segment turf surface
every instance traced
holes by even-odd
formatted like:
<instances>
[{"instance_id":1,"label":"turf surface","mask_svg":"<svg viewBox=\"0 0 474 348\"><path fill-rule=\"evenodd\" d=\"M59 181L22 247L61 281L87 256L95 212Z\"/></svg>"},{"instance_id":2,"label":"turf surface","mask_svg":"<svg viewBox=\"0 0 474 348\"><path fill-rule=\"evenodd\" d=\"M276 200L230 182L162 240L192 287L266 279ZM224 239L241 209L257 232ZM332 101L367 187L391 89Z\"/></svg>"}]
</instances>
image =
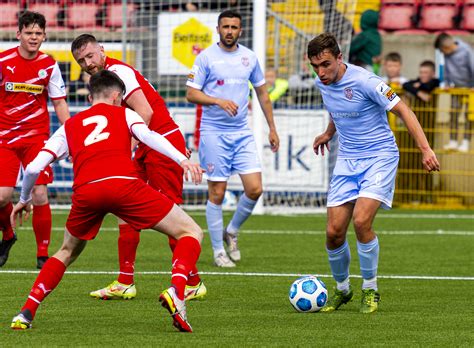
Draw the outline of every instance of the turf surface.
<instances>
[{"instance_id":1,"label":"turf surface","mask_svg":"<svg viewBox=\"0 0 474 348\"><path fill-rule=\"evenodd\" d=\"M204 300L189 302L188 316L195 333L183 334L174 330L167 312L158 305L158 293L169 285L170 254L165 237L153 231L143 231L136 266L136 283L139 295L133 301L100 301L89 298L88 292L104 286L115 279L118 266L116 221L111 217L106 219L103 230L71 267L54 293L45 300L39 309L31 330L20 332L9 329L10 321L24 303L35 277L35 248L34 237L29 224L18 230L18 241L12 249L8 262L0 271L0 347L23 346L165 346L186 345L198 347L217 346L322 346L326 347L355 346L474 346L472 287L474 283L474 212L417 212L394 210L388 213L380 213L375 223L381 245L379 289L382 297L378 312L372 315L358 314L360 291L356 291L355 300L333 314L301 314L294 311L288 300L288 288L298 274L319 274L332 290L334 283L331 278L324 245L325 215L283 216L254 216L248 221L239 239L243 260L237 268L224 270L213 266L209 239L206 234L199 266L209 294ZM53 217L54 228L50 252L57 250L61 242L66 212L56 212ZM348 234L352 255L351 274L358 277L358 260L353 230ZM206 226L203 213L193 213L200 226ZM360 289L361 279L355 276L352 280L355 289Z\"/></svg>"}]
</instances>

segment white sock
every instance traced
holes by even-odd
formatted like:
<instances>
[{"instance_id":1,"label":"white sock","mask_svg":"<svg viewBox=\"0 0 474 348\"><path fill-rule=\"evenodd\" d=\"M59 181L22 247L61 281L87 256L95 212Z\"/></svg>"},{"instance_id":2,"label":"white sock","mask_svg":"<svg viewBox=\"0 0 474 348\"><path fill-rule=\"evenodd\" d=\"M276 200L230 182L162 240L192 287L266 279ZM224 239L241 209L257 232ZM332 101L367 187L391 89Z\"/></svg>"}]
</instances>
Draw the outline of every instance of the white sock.
<instances>
[{"instance_id":1,"label":"white sock","mask_svg":"<svg viewBox=\"0 0 474 348\"><path fill-rule=\"evenodd\" d=\"M375 278L367 279L363 279L362 289L371 289L378 290L377 285L377 277L373 277Z\"/></svg>"},{"instance_id":2,"label":"white sock","mask_svg":"<svg viewBox=\"0 0 474 348\"><path fill-rule=\"evenodd\" d=\"M345 294L347 294L349 292L350 284L349 277L344 280L345 281L340 282L336 282L336 286L337 290L341 291Z\"/></svg>"}]
</instances>

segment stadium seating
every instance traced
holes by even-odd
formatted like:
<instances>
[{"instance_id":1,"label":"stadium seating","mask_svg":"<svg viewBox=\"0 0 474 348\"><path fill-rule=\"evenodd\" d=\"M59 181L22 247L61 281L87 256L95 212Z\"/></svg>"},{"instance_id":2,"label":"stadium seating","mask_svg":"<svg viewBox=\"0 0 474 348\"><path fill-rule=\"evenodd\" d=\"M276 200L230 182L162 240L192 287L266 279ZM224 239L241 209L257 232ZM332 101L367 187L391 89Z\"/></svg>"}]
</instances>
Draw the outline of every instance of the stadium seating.
<instances>
[{"instance_id":1,"label":"stadium seating","mask_svg":"<svg viewBox=\"0 0 474 348\"><path fill-rule=\"evenodd\" d=\"M0 3L1 9L0 24L1 30L13 30L17 29L18 21L18 14L22 9L19 4L17 0L5 2Z\"/></svg>"},{"instance_id":2,"label":"stadium seating","mask_svg":"<svg viewBox=\"0 0 474 348\"><path fill-rule=\"evenodd\" d=\"M27 2L27 6L28 10L38 12L44 15L46 19L47 23L47 28L56 30L61 24L59 20L60 15L63 9L60 1L31 1L31 0Z\"/></svg>"},{"instance_id":3,"label":"stadium seating","mask_svg":"<svg viewBox=\"0 0 474 348\"><path fill-rule=\"evenodd\" d=\"M121 2L107 2L106 5L106 21L105 26L111 29L114 29L122 27L122 11L123 11ZM137 9L135 5L131 3L127 3L127 26L132 27L134 23L134 14Z\"/></svg>"},{"instance_id":4,"label":"stadium seating","mask_svg":"<svg viewBox=\"0 0 474 348\"><path fill-rule=\"evenodd\" d=\"M418 5L417 1L409 0L382 0L381 5L380 13L379 28L386 31L405 30L414 29L418 12Z\"/></svg>"},{"instance_id":5,"label":"stadium seating","mask_svg":"<svg viewBox=\"0 0 474 348\"><path fill-rule=\"evenodd\" d=\"M87 1L83 2L75 1L71 1L66 4L65 9L65 14L66 26L70 28L92 28L97 29L99 17L101 13L102 8L102 4L98 2L93 2Z\"/></svg>"},{"instance_id":6,"label":"stadium seating","mask_svg":"<svg viewBox=\"0 0 474 348\"><path fill-rule=\"evenodd\" d=\"M436 31L454 29L457 27L457 23L459 19L460 9L460 0L423 0L421 5L419 28L431 31Z\"/></svg>"},{"instance_id":7,"label":"stadium seating","mask_svg":"<svg viewBox=\"0 0 474 348\"><path fill-rule=\"evenodd\" d=\"M474 0L464 0L463 6L462 9L462 17L460 25L460 29L465 30L474 31Z\"/></svg>"}]
</instances>

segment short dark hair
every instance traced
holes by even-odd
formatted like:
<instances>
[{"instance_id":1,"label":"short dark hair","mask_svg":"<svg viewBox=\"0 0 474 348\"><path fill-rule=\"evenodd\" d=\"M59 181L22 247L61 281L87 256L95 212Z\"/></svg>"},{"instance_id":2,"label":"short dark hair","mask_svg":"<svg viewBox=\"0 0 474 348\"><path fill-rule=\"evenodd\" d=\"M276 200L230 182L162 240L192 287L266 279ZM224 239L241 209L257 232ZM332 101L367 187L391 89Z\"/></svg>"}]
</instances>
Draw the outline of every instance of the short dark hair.
<instances>
[{"instance_id":1,"label":"short dark hair","mask_svg":"<svg viewBox=\"0 0 474 348\"><path fill-rule=\"evenodd\" d=\"M387 54L386 54L384 58L385 61L389 61L402 63L402 56L397 52L391 52Z\"/></svg>"},{"instance_id":2,"label":"short dark hair","mask_svg":"<svg viewBox=\"0 0 474 348\"><path fill-rule=\"evenodd\" d=\"M41 29L45 30L46 26L46 21L45 17L41 13L30 11L25 11L20 14L18 21L18 28L20 32L22 29L34 24L38 25Z\"/></svg>"},{"instance_id":3,"label":"short dark hair","mask_svg":"<svg viewBox=\"0 0 474 348\"><path fill-rule=\"evenodd\" d=\"M326 32L317 36L310 41L308 45L307 52L308 59L320 56L327 49L333 56L337 58L341 53L339 45L336 38L334 34Z\"/></svg>"},{"instance_id":4,"label":"short dark hair","mask_svg":"<svg viewBox=\"0 0 474 348\"><path fill-rule=\"evenodd\" d=\"M420 67L428 67L432 69L434 72L435 70L435 63L433 61L429 60L425 60L420 63Z\"/></svg>"},{"instance_id":5,"label":"short dark hair","mask_svg":"<svg viewBox=\"0 0 474 348\"><path fill-rule=\"evenodd\" d=\"M447 41L452 39L452 36L445 32L443 32L439 34L436 39L434 45L436 49L440 49L445 43Z\"/></svg>"},{"instance_id":6,"label":"short dark hair","mask_svg":"<svg viewBox=\"0 0 474 348\"><path fill-rule=\"evenodd\" d=\"M91 76L89 83L90 92L93 98L101 95L105 96L109 95L110 91L113 90L119 91L125 94L126 88L124 82L119 78L117 74L111 71L107 70L102 70L97 73Z\"/></svg>"},{"instance_id":7,"label":"short dark hair","mask_svg":"<svg viewBox=\"0 0 474 348\"><path fill-rule=\"evenodd\" d=\"M85 46L89 43L98 43L97 39L93 35L89 34L81 34L81 35L75 38L71 45L71 52L74 53L75 51L80 49Z\"/></svg>"},{"instance_id":8,"label":"short dark hair","mask_svg":"<svg viewBox=\"0 0 474 348\"><path fill-rule=\"evenodd\" d=\"M222 18L238 18L242 23L242 17L240 13L234 10L226 10L221 13L220 14L218 18L218 26L220 23Z\"/></svg>"}]
</instances>

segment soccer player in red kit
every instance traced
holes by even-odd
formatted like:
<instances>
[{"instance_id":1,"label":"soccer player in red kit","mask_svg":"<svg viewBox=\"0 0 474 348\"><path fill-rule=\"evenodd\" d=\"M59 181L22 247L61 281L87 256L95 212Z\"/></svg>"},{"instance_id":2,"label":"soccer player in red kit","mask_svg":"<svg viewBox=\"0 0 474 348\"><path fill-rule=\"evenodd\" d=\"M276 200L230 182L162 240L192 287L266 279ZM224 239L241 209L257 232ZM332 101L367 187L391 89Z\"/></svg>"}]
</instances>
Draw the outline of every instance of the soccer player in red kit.
<instances>
[{"instance_id":1,"label":"soccer player in red kit","mask_svg":"<svg viewBox=\"0 0 474 348\"><path fill-rule=\"evenodd\" d=\"M51 100L60 123L64 123L69 116L64 83L58 65L54 59L39 50L46 36L45 32L46 22L45 17L39 13L27 11L20 15L17 35L20 45L0 53L0 167L2 171L0 178L0 229L3 233L3 237L0 247L0 267L6 263L11 248L17 239L10 223L10 214L12 210L12 195L18 176L21 164L24 168L35 157L50 135L50 122L47 107L48 95ZM53 181L53 174L50 167L46 167L39 177L33 190L32 197L34 211L32 223L37 245L37 268L41 268L48 257L48 250L51 234L51 213L47 193L47 185Z\"/></svg>"},{"instance_id":2,"label":"soccer player in red kit","mask_svg":"<svg viewBox=\"0 0 474 348\"><path fill-rule=\"evenodd\" d=\"M104 69L115 72L125 84L126 90L124 97L123 106L131 108L141 116L151 129L162 135L184 154L186 154L185 141L178 127L171 117L163 99L148 81L134 68L118 60L106 56L103 47L99 44L94 36L89 34L82 34L71 43L71 51L75 59L84 71L92 75ZM177 204L182 204L183 182L183 171L181 167L167 157L151 149L144 144L139 144L134 160L141 178L152 187L166 195ZM91 297L103 299L130 299L136 297L136 288L134 284L134 267L137 249L139 242L139 234L135 232L131 226L119 220L119 233L118 248L120 272L118 278L106 287L90 293ZM186 291L186 300L198 298L204 296L208 290L200 279L197 268L192 270L189 276ZM169 244L172 251L176 245L176 241L169 236Z\"/></svg>"},{"instance_id":3,"label":"soccer player in red kit","mask_svg":"<svg viewBox=\"0 0 474 348\"><path fill-rule=\"evenodd\" d=\"M171 286L160 294L160 302L172 315L173 325L181 331L193 332L187 320L184 296L187 277L199 258L202 230L182 209L167 197L140 180L132 161L130 144L132 135L155 150L167 155L179 164L186 176L191 175L193 182L198 183L202 181L202 168L191 162L162 136L148 128L141 117L135 112L120 106L126 86L115 73L104 70L92 76L90 85L93 107L77 114L58 129L37 156L26 168L19 202L14 208L11 216L12 224L16 222L16 216L24 211L28 212L32 186L40 171L55 160L70 155L73 160L74 175L72 205L66 224L64 241L59 251L47 261L37 278L25 304L18 315L13 318L11 328L20 330L29 328L40 303L59 283L66 269L80 255L88 240L95 239L105 215L111 212L137 230L152 228L178 240L173 255Z\"/></svg>"}]
</instances>

